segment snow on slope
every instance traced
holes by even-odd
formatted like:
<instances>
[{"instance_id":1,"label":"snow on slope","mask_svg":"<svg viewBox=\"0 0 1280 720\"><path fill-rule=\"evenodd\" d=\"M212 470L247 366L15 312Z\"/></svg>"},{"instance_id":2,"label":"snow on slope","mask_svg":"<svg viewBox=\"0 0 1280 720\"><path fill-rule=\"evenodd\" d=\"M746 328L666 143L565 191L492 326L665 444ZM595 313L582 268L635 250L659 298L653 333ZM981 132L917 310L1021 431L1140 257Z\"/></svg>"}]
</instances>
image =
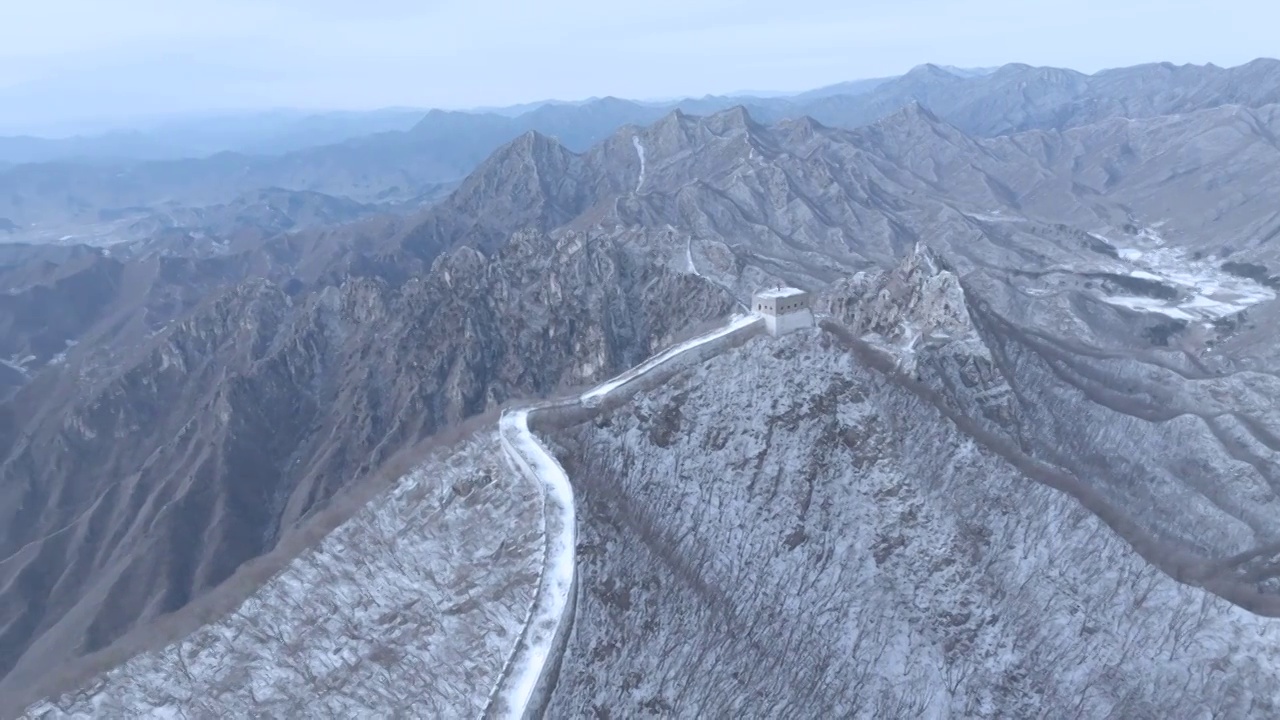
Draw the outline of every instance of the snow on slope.
<instances>
[{"instance_id":1,"label":"snow on slope","mask_svg":"<svg viewBox=\"0 0 1280 720\"><path fill-rule=\"evenodd\" d=\"M296 559L232 613L168 647L134 657L85 688L30 707L27 718L244 717L476 717L483 709L513 638L521 632L543 548L540 487L525 482L506 468L496 433L487 433L428 461Z\"/></svg>"},{"instance_id":2,"label":"snow on slope","mask_svg":"<svg viewBox=\"0 0 1280 720\"><path fill-rule=\"evenodd\" d=\"M432 458L288 565L233 612L168 647L134 656L84 688L32 705L26 718L90 717L366 716L473 717L487 712L518 715L536 692L556 648L566 611L572 613L575 526L572 489L561 467L528 429L528 410L504 414L498 429ZM760 320L745 316L718 330L676 346L589 393L597 400L626 389L625 384Z\"/></svg>"},{"instance_id":3,"label":"snow on slope","mask_svg":"<svg viewBox=\"0 0 1280 720\"><path fill-rule=\"evenodd\" d=\"M603 707L614 717L832 717L881 718L1118 717L1139 719L1276 717L1280 707L1280 625L1164 576L1073 499L1032 481L961 433L936 411L813 331L774 339L759 338L694 368L591 421L549 436L575 483L581 521L580 590L576 624L548 717L588 717Z\"/></svg>"}]
</instances>

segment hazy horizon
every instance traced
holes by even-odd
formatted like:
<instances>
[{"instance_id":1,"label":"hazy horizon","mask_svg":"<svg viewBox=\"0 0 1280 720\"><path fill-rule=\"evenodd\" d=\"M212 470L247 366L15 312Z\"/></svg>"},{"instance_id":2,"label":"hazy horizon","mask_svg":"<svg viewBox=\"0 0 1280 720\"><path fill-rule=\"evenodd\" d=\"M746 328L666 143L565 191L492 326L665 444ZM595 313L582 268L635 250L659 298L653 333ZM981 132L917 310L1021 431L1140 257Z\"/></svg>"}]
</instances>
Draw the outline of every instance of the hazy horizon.
<instances>
[{"instance_id":1,"label":"hazy horizon","mask_svg":"<svg viewBox=\"0 0 1280 720\"><path fill-rule=\"evenodd\" d=\"M501 107L553 99L570 101L609 95L643 100L741 92L795 92L845 81L899 75L924 62L961 67L991 67L1013 62L1085 71L1155 62L1235 65L1276 54L1268 29L1280 21L1280 7L1254 0L1224 4L1207 13L1199 2L1050 1L1031 9L1016 0L974 0L962 8L939 0L873 1L854 8L826 0L779 5L760 1L703 0L693 7L671 0L608 8L578 0L550 0L535 7L496 0L418 2L373 0L354 6L334 0L193 0L179 8L162 0L122 0L109 6L82 0L51 0L13 8L9 43L0 48L0 105L10 109L0 120L0 134L64 134L77 126L129 125L146 119L248 112Z\"/></svg>"}]
</instances>

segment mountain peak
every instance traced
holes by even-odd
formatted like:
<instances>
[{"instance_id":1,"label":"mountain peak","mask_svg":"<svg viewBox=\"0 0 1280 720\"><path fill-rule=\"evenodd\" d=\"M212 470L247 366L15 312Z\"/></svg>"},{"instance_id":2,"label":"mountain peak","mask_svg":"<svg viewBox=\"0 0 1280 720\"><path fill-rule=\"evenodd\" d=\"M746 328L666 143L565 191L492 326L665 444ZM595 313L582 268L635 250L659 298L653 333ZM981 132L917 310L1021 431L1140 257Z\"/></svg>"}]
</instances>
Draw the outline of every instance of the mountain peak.
<instances>
[{"instance_id":1,"label":"mountain peak","mask_svg":"<svg viewBox=\"0 0 1280 720\"><path fill-rule=\"evenodd\" d=\"M787 137L796 140L809 138L827 131L829 128L808 115L803 115L797 118L784 119L775 125L775 129Z\"/></svg>"},{"instance_id":2,"label":"mountain peak","mask_svg":"<svg viewBox=\"0 0 1280 720\"><path fill-rule=\"evenodd\" d=\"M993 75L997 77L1005 77L1017 75L1029 72L1034 70L1033 66L1025 63L1006 63L998 68Z\"/></svg>"},{"instance_id":3,"label":"mountain peak","mask_svg":"<svg viewBox=\"0 0 1280 720\"><path fill-rule=\"evenodd\" d=\"M935 77L949 79L959 79L959 77L940 66L932 63L924 63L914 67L904 74L903 78L914 78Z\"/></svg>"},{"instance_id":4,"label":"mountain peak","mask_svg":"<svg viewBox=\"0 0 1280 720\"><path fill-rule=\"evenodd\" d=\"M876 125L911 126L918 126L922 125L929 126L945 125L945 123L926 107L917 100L912 100L901 107L893 113L881 119Z\"/></svg>"},{"instance_id":5,"label":"mountain peak","mask_svg":"<svg viewBox=\"0 0 1280 720\"><path fill-rule=\"evenodd\" d=\"M858 273L837 282L831 289L828 301L831 314L859 334L875 334L903 352L902 359L910 366L914 361L914 347L920 338L944 338L949 341L978 338L969 315L964 291L957 275L934 249L917 241L893 268L874 274Z\"/></svg>"},{"instance_id":6,"label":"mountain peak","mask_svg":"<svg viewBox=\"0 0 1280 720\"><path fill-rule=\"evenodd\" d=\"M1086 79L1085 75L1074 70L1050 67L1034 66L1023 63L1009 63L996 70L990 77L998 81L1020 80L1024 81L1028 80L1060 84L1069 83Z\"/></svg>"},{"instance_id":7,"label":"mountain peak","mask_svg":"<svg viewBox=\"0 0 1280 720\"><path fill-rule=\"evenodd\" d=\"M695 118L676 107L662 117L650 126L649 131L659 138L671 138L688 134Z\"/></svg>"},{"instance_id":8,"label":"mountain peak","mask_svg":"<svg viewBox=\"0 0 1280 720\"><path fill-rule=\"evenodd\" d=\"M970 145L974 141L962 131L938 117L926 107L918 102L913 101L905 104L895 111L870 124L853 131L852 136L860 139L859 144L865 148L890 157L897 157L924 142L932 144L947 143L955 146Z\"/></svg>"},{"instance_id":9,"label":"mountain peak","mask_svg":"<svg viewBox=\"0 0 1280 720\"><path fill-rule=\"evenodd\" d=\"M708 127L719 134L729 131L737 131L754 132L762 128L752 117L745 106L738 104L707 117L704 121Z\"/></svg>"},{"instance_id":10,"label":"mountain peak","mask_svg":"<svg viewBox=\"0 0 1280 720\"><path fill-rule=\"evenodd\" d=\"M559 141L535 129L529 129L510 142L508 147L513 150L538 154L549 152L569 152Z\"/></svg>"}]
</instances>

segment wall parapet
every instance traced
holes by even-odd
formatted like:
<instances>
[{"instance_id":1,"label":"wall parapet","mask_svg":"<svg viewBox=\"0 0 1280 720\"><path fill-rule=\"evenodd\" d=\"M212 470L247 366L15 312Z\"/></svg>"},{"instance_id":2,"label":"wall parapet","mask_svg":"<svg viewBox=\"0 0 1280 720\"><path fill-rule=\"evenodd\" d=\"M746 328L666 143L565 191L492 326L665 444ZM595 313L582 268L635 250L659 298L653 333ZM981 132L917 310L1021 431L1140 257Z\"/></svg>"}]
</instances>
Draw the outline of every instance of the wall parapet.
<instances>
[{"instance_id":1,"label":"wall parapet","mask_svg":"<svg viewBox=\"0 0 1280 720\"><path fill-rule=\"evenodd\" d=\"M562 466L536 434L582 423L603 412L620 406L639 393L662 385L677 373L741 345L765 330L764 317L753 314L734 318L723 327L673 346L582 394L504 412L498 423L502 449L513 467L532 482L544 485L545 550L534 598L520 636L491 693L484 717L538 718L543 715L559 675L562 658L574 622L578 586L576 568L576 514L572 486Z\"/></svg>"}]
</instances>

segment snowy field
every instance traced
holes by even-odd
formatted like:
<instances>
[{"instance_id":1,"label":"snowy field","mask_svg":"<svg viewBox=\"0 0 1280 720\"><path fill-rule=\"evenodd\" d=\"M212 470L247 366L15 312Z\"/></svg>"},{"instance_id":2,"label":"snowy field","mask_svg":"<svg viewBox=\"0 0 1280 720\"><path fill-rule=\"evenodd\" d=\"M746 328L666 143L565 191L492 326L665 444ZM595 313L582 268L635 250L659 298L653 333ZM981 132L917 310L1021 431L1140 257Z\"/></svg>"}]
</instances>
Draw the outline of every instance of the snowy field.
<instances>
[{"instance_id":1,"label":"snowy field","mask_svg":"<svg viewBox=\"0 0 1280 720\"><path fill-rule=\"evenodd\" d=\"M1156 281L1177 288L1180 298L1168 301L1134 295L1115 295L1102 298L1108 303L1143 312L1160 314L1173 319L1189 321L1210 321L1231 315L1262 302L1275 299L1276 295L1273 290L1249 279L1235 276L1221 269L1218 262L1206 259L1197 260L1181 249L1168 246L1155 230L1144 229L1127 247L1095 234L1096 238L1115 246L1121 261L1115 271L1137 279Z\"/></svg>"}]
</instances>

